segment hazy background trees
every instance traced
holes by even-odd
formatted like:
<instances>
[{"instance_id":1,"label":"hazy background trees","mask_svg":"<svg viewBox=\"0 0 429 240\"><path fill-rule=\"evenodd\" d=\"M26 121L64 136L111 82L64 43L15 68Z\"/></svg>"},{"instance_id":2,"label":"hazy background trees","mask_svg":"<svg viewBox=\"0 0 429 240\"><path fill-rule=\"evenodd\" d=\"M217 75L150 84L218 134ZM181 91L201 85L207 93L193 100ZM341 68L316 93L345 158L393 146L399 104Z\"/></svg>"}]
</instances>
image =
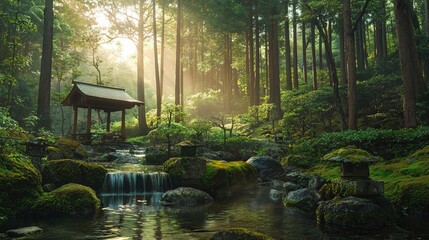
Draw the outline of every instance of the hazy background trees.
<instances>
[{"instance_id":1,"label":"hazy background trees","mask_svg":"<svg viewBox=\"0 0 429 240\"><path fill-rule=\"evenodd\" d=\"M275 120L283 131L297 131L302 135L331 131L377 127L393 128L418 126L427 122L427 98L429 23L427 2L422 0L412 1L407 0L383 1L345 0L341 2L329 0L250 0L244 1L210 0L104 0L78 1L58 0L53 2L53 20L52 63L45 62L44 26L50 22L45 20L44 9L50 1L6 0L0 2L0 38L0 102L16 120L23 124L30 118L37 116L44 127L62 135L70 131L70 109L63 109L59 103L69 91L73 80L126 88L131 95L147 103L141 108L127 112L128 127L136 129L134 134L145 133L162 121L162 106L170 103L190 114L197 112L207 118L217 115L233 115L254 111L258 119ZM208 94L217 99L215 106L206 106L201 102L208 101ZM270 106L268 113L260 114L263 106ZM52 74L45 70L48 65L52 67ZM206 94L204 98L194 97L202 93ZM202 106L213 109L195 110ZM186 117L181 116L177 121L185 121ZM113 115L112 120L119 119Z\"/></svg>"}]
</instances>

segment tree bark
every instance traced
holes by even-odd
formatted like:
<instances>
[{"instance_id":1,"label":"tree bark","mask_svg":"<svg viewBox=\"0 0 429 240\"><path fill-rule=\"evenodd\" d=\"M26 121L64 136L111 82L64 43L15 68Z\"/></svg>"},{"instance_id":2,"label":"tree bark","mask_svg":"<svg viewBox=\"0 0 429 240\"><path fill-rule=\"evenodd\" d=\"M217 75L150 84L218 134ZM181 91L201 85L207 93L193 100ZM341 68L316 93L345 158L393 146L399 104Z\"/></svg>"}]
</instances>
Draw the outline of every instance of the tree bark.
<instances>
[{"instance_id":1,"label":"tree bark","mask_svg":"<svg viewBox=\"0 0 429 240\"><path fill-rule=\"evenodd\" d=\"M254 89L255 95L255 105L259 105L260 103L260 50L261 46L260 42L260 38L259 33L260 35L260 26L258 18L258 13L256 9L255 26L255 32L256 56L255 63L256 61L255 70L255 85Z\"/></svg>"},{"instance_id":2,"label":"tree bark","mask_svg":"<svg viewBox=\"0 0 429 240\"><path fill-rule=\"evenodd\" d=\"M302 50L303 68L303 79L304 83L306 83L308 82L307 67L307 55L306 51L307 49L306 32L306 23L304 20L302 23Z\"/></svg>"},{"instance_id":3,"label":"tree bark","mask_svg":"<svg viewBox=\"0 0 429 240\"><path fill-rule=\"evenodd\" d=\"M50 102L51 83L52 67L53 45L53 24L54 20L53 5L53 0L45 0L44 19L44 23L43 44L41 66L41 70L39 82L38 101L38 106L37 113L40 122L39 125L47 130L51 129Z\"/></svg>"},{"instance_id":4,"label":"tree bark","mask_svg":"<svg viewBox=\"0 0 429 240\"><path fill-rule=\"evenodd\" d=\"M318 89L317 74L317 63L316 52L315 33L315 25L312 21L311 26L311 46L312 64L312 82L313 90L317 90Z\"/></svg>"},{"instance_id":5,"label":"tree bark","mask_svg":"<svg viewBox=\"0 0 429 240\"><path fill-rule=\"evenodd\" d=\"M356 66L355 51L354 32L352 26L351 19L351 15L350 0L343 0L343 22L345 38L345 52L347 68L348 90L348 127L353 130L357 129L356 101Z\"/></svg>"},{"instance_id":6,"label":"tree bark","mask_svg":"<svg viewBox=\"0 0 429 240\"><path fill-rule=\"evenodd\" d=\"M404 88L403 104L404 118L404 127L409 128L417 127L416 104L416 85L417 81L421 81L422 77L416 46L411 14L411 2L408 0L394 0L394 9L398 41L399 54L400 58L400 63L402 75L402 79Z\"/></svg>"},{"instance_id":7,"label":"tree bark","mask_svg":"<svg viewBox=\"0 0 429 240\"><path fill-rule=\"evenodd\" d=\"M297 40L297 18L296 7L297 3L296 0L293 0L293 12L292 10L293 18L293 63L293 67L294 71L293 72L293 84L295 89L298 89L299 85L298 72L298 59Z\"/></svg>"},{"instance_id":8,"label":"tree bark","mask_svg":"<svg viewBox=\"0 0 429 240\"><path fill-rule=\"evenodd\" d=\"M284 27L285 41L285 51L286 77L286 90L291 90L292 88L292 62L291 57L290 38L289 19L288 15L287 17L286 15ZM289 1L290 0L286 0L285 3L285 8L287 13L288 13Z\"/></svg>"},{"instance_id":9,"label":"tree bark","mask_svg":"<svg viewBox=\"0 0 429 240\"><path fill-rule=\"evenodd\" d=\"M280 96L280 89L279 66L279 58L278 35L278 23L274 16L276 16L275 9L271 9L270 12L268 26L268 34L269 56L269 68L270 90L270 95L269 102L274 104L274 114L273 119L281 119L282 115Z\"/></svg>"},{"instance_id":10,"label":"tree bark","mask_svg":"<svg viewBox=\"0 0 429 240\"><path fill-rule=\"evenodd\" d=\"M179 111L178 109L182 103L181 102L181 49L181 25L182 17L181 19L182 4L182 0L177 0L178 7L177 5L176 20L177 23L176 28L176 57L175 78L175 100L176 112ZM180 122L180 118L179 118L176 113L175 122Z\"/></svg>"},{"instance_id":11,"label":"tree bark","mask_svg":"<svg viewBox=\"0 0 429 240\"><path fill-rule=\"evenodd\" d=\"M156 115L158 120L157 121L161 118L161 107L162 97L160 79L159 68L158 57L157 36L156 15L156 1L152 0L153 8L153 29L154 49L155 74L156 88L156 98L157 108Z\"/></svg>"},{"instance_id":12,"label":"tree bark","mask_svg":"<svg viewBox=\"0 0 429 240\"><path fill-rule=\"evenodd\" d=\"M145 98L144 75L144 19L143 12L144 0L140 0L139 11L139 25L138 32L137 55L137 93L139 101L145 102ZM141 134L146 134L150 131L147 125L146 115L145 104L138 106L139 126L139 130Z\"/></svg>"}]
</instances>

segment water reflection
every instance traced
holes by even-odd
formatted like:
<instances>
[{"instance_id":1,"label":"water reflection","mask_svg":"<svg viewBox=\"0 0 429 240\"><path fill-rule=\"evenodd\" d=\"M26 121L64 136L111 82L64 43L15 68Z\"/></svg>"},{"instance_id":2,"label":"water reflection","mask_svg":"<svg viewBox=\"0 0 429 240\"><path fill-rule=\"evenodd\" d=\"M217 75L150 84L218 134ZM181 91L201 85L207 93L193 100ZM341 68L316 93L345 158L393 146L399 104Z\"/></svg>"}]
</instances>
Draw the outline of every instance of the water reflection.
<instances>
[{"instance_id":1,"label":"water reflection","mask_svg":"<svg viewBox=\"0 0 429 240\"><path fill-rule=\"evenodd\" d=\"M162 193L158 192L139 195L129 194L118 196L101 196L104 208L103 214L96 219L84 221L80 220L69 220L52 222L39 225L45 230L37 239L116 239L164 239L210 239L218 231L232 227L246 227L269 235L277 239L340 240L362 239L366 240L385 239L419 239L410 237L415 236L406 231L399 229L394 229L389 233L376 234L369 236L353 236L345 234L345 236L328 236L319 230L313 215L295 209L283 207L281 201L272 201L269 197L269 189L262 188L251 192L247 192L231 195L227 195L217 198L214 204L208 206L191 208L175 208L162 206L159 202ZM420 239L425 239L428 235L419 234Z\"/></svg>"}]
</instances>

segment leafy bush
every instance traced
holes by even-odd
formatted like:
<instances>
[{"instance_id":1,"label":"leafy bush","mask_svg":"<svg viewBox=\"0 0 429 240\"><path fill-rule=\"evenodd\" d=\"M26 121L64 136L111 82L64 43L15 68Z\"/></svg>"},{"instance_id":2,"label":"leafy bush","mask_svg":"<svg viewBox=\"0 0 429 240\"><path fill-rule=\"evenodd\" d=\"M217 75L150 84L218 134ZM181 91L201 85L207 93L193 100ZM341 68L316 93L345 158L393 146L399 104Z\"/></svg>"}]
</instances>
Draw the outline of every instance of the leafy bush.
<instances>
[{"instance_id":1,"label":"leafy bush","mask_svg":"<svg viewBox=\"0 0 429 240\"><path fill-rule=\"evenodd\" d=\"M214 91L216 90L208 90L210 91L196 93L196 94L189 96L187 104L187 108L191 116L207 116L205 117L214 116L218 116L223 110L223 104L218 104L222 102L222 96L220 90Z\"/></svg>"},{"instance_id":2,"label":"leafy bush","mask_svg":"<svg viewBox=\"0 0 429 240\"><path fill-rule=\"evenodd\" d=\"M313 136L320 132L329 132L335 129L336 124L335 121L337 121L334 107L334 99L332 95L332 91L328 86L315 91L307 88L308 89L303 88L298 90L283 92L282 97L282 103L285 113L281 122L281 126L284 133L294 133L298 135L298 137Z\"/></svg>"},{"instance_id":3,"label":"leafy bush","mask_svg":"<svg viewBox=\"0 0 429 240\"><path fill-rule=\"evenodd\" d=\"M421 127L413 129L387 130L383 129L351 130L340 132L323 134L315 139L302 141L294 147L294 152L299 153L303 155L322 156L331 151L340 148L348 146L353 146L368 151L374 155L383 157L385 160L405 156L418 149L424 147L429 139L429 127Z\"/></svg>"}]
</instances>

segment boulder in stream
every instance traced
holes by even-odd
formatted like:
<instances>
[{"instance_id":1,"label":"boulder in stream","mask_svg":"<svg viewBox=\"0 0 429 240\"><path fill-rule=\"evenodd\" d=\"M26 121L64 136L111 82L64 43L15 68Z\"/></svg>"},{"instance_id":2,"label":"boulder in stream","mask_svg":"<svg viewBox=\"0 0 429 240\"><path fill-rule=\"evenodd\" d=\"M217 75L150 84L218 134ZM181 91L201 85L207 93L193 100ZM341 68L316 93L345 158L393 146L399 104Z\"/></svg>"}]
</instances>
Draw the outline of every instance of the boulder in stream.
<instances>
[{"instance_id":1,"label":"boulder in stream","mask_svg":"<svg viewBox=\"0 0 429 240\"><path fill-rule=\"evenodd\" d=\"M284 171L282 166L276 161L272 158L267 156L255 156L257 157L252 157L246 161L248 163L252 165L256 168L257 172L259 178L263 180L269 180L279 178L283 176L284 176Z\"/></svg>"},{"instance_id":2,"label":"boulder in stream","mask_svg":"<svg viewBox=\"0 0 429 240\"><path fill-rule=\"evenodd\" d=\"M351 196L344 198L331 200L320 203L316 213L318 222L326 230L330 231L334 230L335 231L347 229L348 231L365 232L379 230L388 225L391 220L390 213L370 200Z\"/></svg>"},{"instance_id":3,"label":"boulder in stream","mask_svg":"<svg viewBox=\"0 0 429 240\"><path fill-rule=\"evenodd\" d=\"M295 191L289 192L285 198L283 200L284 205L286 206L295 207L305 211L312 211L316 209L317 207L317 203L319 202L320 198L319 194L315 191L307 188L303 188Z\"/></svg>"},{"instance_id":4,"label":"boulder in stream","mask_svg":"<svg viewBox=\"0 0 429 240\"><path fill-rule=\"evenodd\" d=\"M161 200L161 204L168 206L187 207L192 207L204 205L212 203L214 201L212 197L207 193L201 190L189 187L181 187L176 189L167 191L162 195Z\"/></svg>"}]
</instances>

